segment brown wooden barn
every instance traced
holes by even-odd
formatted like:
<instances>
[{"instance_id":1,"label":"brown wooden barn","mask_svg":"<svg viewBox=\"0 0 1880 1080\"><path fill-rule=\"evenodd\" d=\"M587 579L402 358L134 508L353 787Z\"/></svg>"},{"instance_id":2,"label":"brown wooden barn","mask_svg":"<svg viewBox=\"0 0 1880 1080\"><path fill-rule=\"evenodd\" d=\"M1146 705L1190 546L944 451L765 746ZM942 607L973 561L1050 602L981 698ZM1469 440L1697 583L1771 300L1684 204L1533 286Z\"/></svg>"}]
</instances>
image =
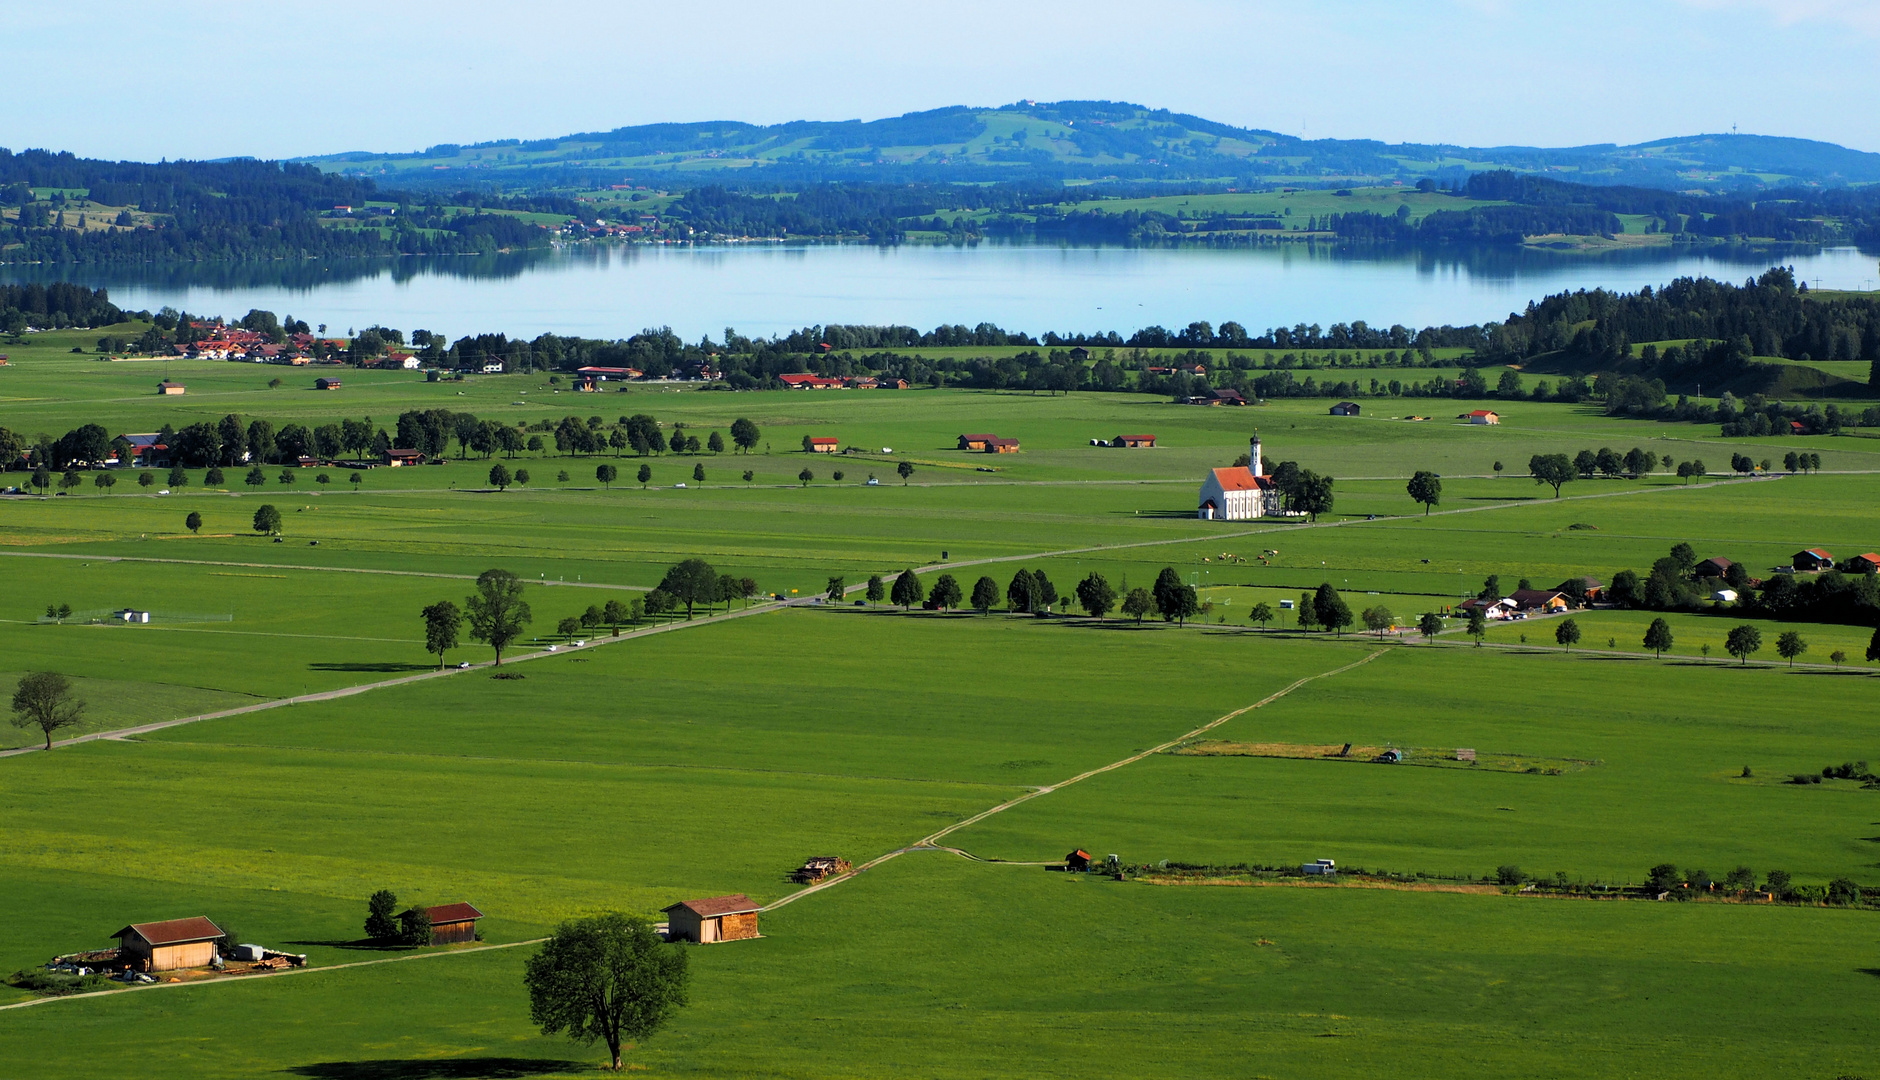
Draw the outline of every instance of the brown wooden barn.
<instances>
[{"instance_id":1,"label":"brown wooden barn","mask_svg":"<svg viewBox=\"0 0 1880 1080\"><path fill-rule=\"evenodd\" d=\"M425 908L431 924L431 944L436 945L476 941L476 921L484 916L482 912L469 903L455 903Z\"/></svg>"},{"instance_id":2,"label":"brown wooden barn","mask_svg":"<svg viewBox=\"0 0 1880 1080\"><path fill-rule=\"evenodd\" d=\"M148 972L176 970L210 965L217 957L217 943L224 935L222 930L207 917L194 917L167 921L129 925L114 934L120 940L120 957L135 970Z\"/></svg>"},{"instance_id":3,"label":"brown wooden barn","mask_svg":"<svg viewBox=\"0 0 1880 1080\"><path fill-rule=\"evenodd\" d=\"M743 893L725 896L680 902L663 909L668 916L668 938L675 940L709 943L758 938L758 905Z\"/></svg>"}]
</instances>

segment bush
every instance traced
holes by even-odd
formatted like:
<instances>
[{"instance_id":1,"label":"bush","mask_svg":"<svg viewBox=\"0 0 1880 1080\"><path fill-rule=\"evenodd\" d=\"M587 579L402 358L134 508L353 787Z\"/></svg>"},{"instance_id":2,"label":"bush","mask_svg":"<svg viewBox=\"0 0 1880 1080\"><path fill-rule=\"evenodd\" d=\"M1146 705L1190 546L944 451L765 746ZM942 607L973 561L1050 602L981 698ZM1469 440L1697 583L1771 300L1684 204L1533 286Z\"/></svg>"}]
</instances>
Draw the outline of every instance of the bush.
<instances>
[{"instance_id":1,"label":"bush","mask_svg":"<svg viewBox=\"0 0 1880 1080\"><path fill-rule=\"evenodd\" d=\"M379 889L368 900L368 915L364 928L368 939L383 942L395 941L399 936L399 928L394 916L397 905L396 895L387 889Z\"/></svg>"},{"instance_id":2,"label":"bush","mask_svg":"<svg viewBox=\"0 0 1880 1080\"><path fill-rule=\"evenodd\" d=\"M38 969L17 971L6 980L7 984L23 990L47 996L61 996L107 989L116 984L103 975L95 974L84 976L70 975Z\"/></svg>"},{"instance_id":3,"label":"bush","mask_svg":"<svg viewBox=\"0 0 1880 1080\"><path fill-rule=\"evenodd\" d=\"M1834 904L1854 905L1860 903L1863 891L1860 886L1850 879L1842 877L1832 880L1827 887L1827 902Z\"/></svg>"},{"instance_id":4,"label":"bush","mask_svg":"<svg viewBox=\"0 0 1880 1080\"><path fill-rule=\"evenodd\" d=\"M432 926L430 918L426 909L414 907L398 915L399 929L399 940L401 944L413 947L431 945Z\"/></svg>"},{"instance_id":5,"label":"bush","mask_svg":"<svg viewBox=\"0 0 1880 1080\"><path fill-rule=\"evenodd\" d=\"M1496 877L1498 883L1504 886L1518 886L1527 880L1527 876L1518 866L1510 865L1502 865L1497 868Z\"/></svg>"},{"instance_id":6,"label":"bush","mask_svg":"<svg viewBox=\"0 0 1880 1080\"><path fill-rule=\"evenodd\" d=\"M1648 874L1648 883L1655 892L1679 892L1684 879L1675 864L1665 863L1652 867Z\"/></svg>"}]
</instances>

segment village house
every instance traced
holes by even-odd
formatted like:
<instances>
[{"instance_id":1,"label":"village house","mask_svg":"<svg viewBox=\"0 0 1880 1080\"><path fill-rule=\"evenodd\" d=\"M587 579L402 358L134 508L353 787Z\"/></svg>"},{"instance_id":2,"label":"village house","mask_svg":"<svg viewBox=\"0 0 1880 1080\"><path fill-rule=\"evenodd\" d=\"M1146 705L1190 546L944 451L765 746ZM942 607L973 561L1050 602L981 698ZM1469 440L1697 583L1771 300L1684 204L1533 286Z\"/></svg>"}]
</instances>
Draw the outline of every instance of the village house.
<instances>
[{"instance_id":1,"label":"village house","mask_svg":"<svg viewBox=\"0 0 1880 1080\"><path fill-rule=\"evenodd\" d=\"M807 389L811 390L838 389L845 387L843 381L839 379L821 377L813 374L785 374L777 377L789 389Z\"/></svg>"},{"instance_id":2,"label":"village house","mask_svg":"<svg viewBox=\"0 0 1880 1080\"><path fill-rule=\"evenodd\" d=\"M1795 570L1805 572L1817 572L1832 568L1834 561L1830 552L1820 547L1797 552L1792 558L1792 565Z\"/></svg>"},{"instance_id":3,"label":"village house","mask_svg":"<svg viewBox=\"0 0 1880 1080\"><path fill-rule=\"evenodd\" d=\"M999 437L992 434L960 434L958 438L958 450L976 452L985 452L989 443Z\"/></svg>"},{"instance_id":4,"label":"village house","mask_svg":"<svg viewBox=\"0 0 1880 1080\"><path fill-rule=\"evenodd\" d=\"M406 449L394 448L389 450L384 454L383 463L391 467L398 467L406 465L421 465L427 459L422 451L414 449Z\"/></svg>"},{"instance_id":5,"label":"village house","mask_svg":"<svg viewBox=\"0 0 1880 1080\"><path fill-rule=\"evenodd\" d=\"M471 942L476 940L475 922L485 915L471 904L462 902L425 908L431 927L431 945Z\"/></svg>"},{"instance_id":6,"label":"village house","mask_svg":"<svg viewBox=\"0 0 1880 1080\"><path fill-rule=\"evenodd\" d=\"M1502 598L1491 600L1477 597L1466 600L1457 606L1458 613L1465 616L1471 611L1480 609L1488 620L1501 620L1509 618L1518 608L1517 602L1511 598Z\"/></svg>"},{"instance_id":7,"label":"village house","mask_svg":"<svg viewBox=\"0 0 1880 1080\"><path fill-rule=\"evenodd\" d=\"M1279 514L1282 508L1282 496L1271 476L1256 473L1257 464L1262 461L1260 438L1256 433L1250 440L1249 460L1256 465L1212 469L1205 478L1199 493L1198 517L1204 520L1249 520Z\"/></svg>"},{"instance_id":8,"label":"village house","mask_svg":"<svg viewBox=\"0 0 1880 1080\"><path fill-rule=\"evenodd\" d=\"M1850 573L1873 574L1880 573L1880 554L1870 553L1865 553L1849 558L1847 565Z\"/></svg>"},{"instance_id":9,"label":"village house","mask_svg":"<svg viewBox=\"0 0 1880 1080\"><path fill-rule=\"evenodd\" d=\"M122 441L129 444L128 453L123 452L110 461L122 467L127 466L148 468L169 466L171 462L170 448L160 440L160 433L137 433L118 436Z\"/></svg>"},{"instance_id":10,"label":"village house","mask_svg":"<svg viewBox=\"0 0 1880 1080\"><path fill-rule=\"evenodd\" d=\"M822 436L811 436L806 438L805 449L813 453L819 453L832 454L837 452L839 448L839 441L836 437Z\"/></svg>"},{"instance_id":11,"label":"village house","mask_svg":"<svg viewBox=\"0 0 1880 1080\"><path fill-rule=\"evenodd\" d=\"M1113 437L1110 444L1112 447L1129 448L1155 448L1157 436L1153 434L1138 434L1136 435L1120 435Z\"/></svg>"},{"instance_id":12,"label":"village house","mask_svg":"<svg viewBox=\"0 0 1880 1080\"><path fill-rule=\"evenodd\" d=\"M1498 414L1489 410L1475 410L1460 417L1472 425L1499 425L1500 419Z\"/></svg>"},{"instance_id":13,"label":"village house","mask_svg":"<svg viewBox=\"0 0 1880 1080\"><path fill-rule=\"evenodd\" d=\"M1700 579L1707 578L1723 578L1733 564L1732 560L1720 557L1715 557L1703 560L1696 564L1693 571L1695 577Z\"/></svg>"},{"instance_id":14,"label":"village house","mask_svg":"<svg viewBox=\"0 0 1880 1080\"><path fill-rule=\"evenodd\" d=\"M1564 592L1548 590L1517 589L1507 598L1514 602L1517 610L1526 612L1553 613L1567 610L1572 605L1569 597Z\"/></svg>"},{"instance_id":15,"label":"village house","mask_svg":"<svg viewBox=\"0 0 1880 1080\"><path fill-rule=\"evenodd\" d=\"M1569 594L1570 597L1576 584L1588 604L1597 603L1603 598L1605 587L1599 579L1589 576L1571 578L1555 587L1555 591Z\"/></svg>"},{"instance_id":16,"label":"village house","mask_svg":"<svg viewBox=\"0 0 1880 1080\"><path fill-rule=\"evenodd\" d=\"M1361 406L1357 403L1349 401L1342 401L1330 407L1329 414L1335 416L1358 416L1361 412Z\"/></svg>"},{"instance_id":17,"label":"village house","mask_svg":"<svg viewBox=\"0 0 1880 1080\"><path fill-rule=\"evenodd\" d=\"M185 384L170 381L166 379L158 383L158 393L162 396L182 396L186 391Z\"/></svg>"},{"instance_id":18,"label":"village house","mask_svg":"<svg viewBox=\"0 0 1880 1080\"><path fill-rule=\"evenodd\" d=\"M662 909L668 915L668 939L704 943L758 938L758 905L743 893L681 902Z\"/></svg>"},{"instance_id":19,"label":"village house","mask_svg":"<svg viewBox=\"0 0 1880 1080\"><path fill-rule=\"evenodd\" d=\"M112 935L120 941L120 957L135 970L145 972L168 971L209 966L217 958L217 943L224 935L222 930L205 916L129 925Z\"/></svg>"},{"instance_id":20,"label":"village house","mask_svg":"<svg viewBox=\"0 0 1880 1080\"><path fill-rule=\"evenodd\" d=\"M1190 404L1219 406L1244 406L1248 403L1239 391L1231 389L1213 389L1203 394L1188 398Z\"/></svg>"}]
</instances>

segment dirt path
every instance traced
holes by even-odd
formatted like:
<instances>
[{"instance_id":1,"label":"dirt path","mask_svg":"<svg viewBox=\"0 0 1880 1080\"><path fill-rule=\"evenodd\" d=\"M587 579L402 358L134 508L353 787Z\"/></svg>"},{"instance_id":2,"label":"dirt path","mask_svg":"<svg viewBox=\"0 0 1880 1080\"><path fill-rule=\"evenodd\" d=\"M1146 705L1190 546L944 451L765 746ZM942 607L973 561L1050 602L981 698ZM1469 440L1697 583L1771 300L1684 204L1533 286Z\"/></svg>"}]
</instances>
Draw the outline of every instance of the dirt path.
<instances>
[{"instance_id":1,"label":"dirt path","mask_svg":"<svg viewBox=\"0 0 1880 1080\"><path fill-rule=\"evenodd\" d=\"M925 836L904 847L883 854L856 867L850 874L829 878L786 896L760 910L771 911L838 884L910 851L925 850L948 850L976 861L986 861L955 848L943 848L938 841L951 834L1026 802L1080 782L1129 765L1193 739L1231 720L1281 699L1309 683L1346 672L1370 662L1384 653L1381 649L1343 666L1299 679L1250 705L1234 710L1180 736L1112 763L1092 769L1055 784L1030 791Z\"/></svg>"},{"instance_id":2,"label":"dirt path","mask_svg":"<svg viewBox=\"0 0 1880 1080\"><path fill-rule=\"evenodd\" d=\"M330 972L361 967L432 959L505 949L541 943L546 938L538 938L524 941L484 945L441 952L415 954L317 967L291 968L261 976L240 976L177 982L158 982L56 997L44 997L0 1006L0 1011L25 1008L61 1001L69 1001L146 991L218 985L251 984L258 981L271 981L288 976Z\"/></svg>"}]
</instances>

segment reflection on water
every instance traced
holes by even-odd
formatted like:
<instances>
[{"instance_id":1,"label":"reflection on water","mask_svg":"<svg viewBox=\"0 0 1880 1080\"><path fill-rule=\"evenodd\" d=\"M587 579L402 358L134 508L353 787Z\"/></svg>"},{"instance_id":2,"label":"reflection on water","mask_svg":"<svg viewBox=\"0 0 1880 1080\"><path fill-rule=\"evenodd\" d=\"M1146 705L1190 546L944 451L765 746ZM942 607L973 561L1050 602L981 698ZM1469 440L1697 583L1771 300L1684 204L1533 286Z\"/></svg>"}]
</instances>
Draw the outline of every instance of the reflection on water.
<instances>
[{"instance_id":1,"label":"reflection on water","mask_svg":"<svg viewBox=\"0 0 1880 1080\"><path fill-rule=\"evenodd\" d=\"M1739 281L1777 262L1793 264L1803 279L1832 288L1872 289L1879 277L1873 258L1854 249L1646 248L1588 254L1501 247L1386 250L1290 244L1250 249L1084 247L988 242L970 246L740 245L677 247L584 245L503 255L362 260L0 267L0 282L71 280L110 289L114 301L131 310L171 306L199 313L238 316L252 307L340 328L380 324L461 334L496 330L531 336L544 331L610 337L666 324L691 339L735 325L743 333L767 334L819 323L896 323L917 326L988 321L1027 331L1128 331L1154 323L1176 328L1196 320L1237 321L1256 331L1275 325L1363 320L1375 325L1464 324L1499 318L1550 292L1599 287L1626 291L1698 274Z\"/></svg>"}]
</instances>

